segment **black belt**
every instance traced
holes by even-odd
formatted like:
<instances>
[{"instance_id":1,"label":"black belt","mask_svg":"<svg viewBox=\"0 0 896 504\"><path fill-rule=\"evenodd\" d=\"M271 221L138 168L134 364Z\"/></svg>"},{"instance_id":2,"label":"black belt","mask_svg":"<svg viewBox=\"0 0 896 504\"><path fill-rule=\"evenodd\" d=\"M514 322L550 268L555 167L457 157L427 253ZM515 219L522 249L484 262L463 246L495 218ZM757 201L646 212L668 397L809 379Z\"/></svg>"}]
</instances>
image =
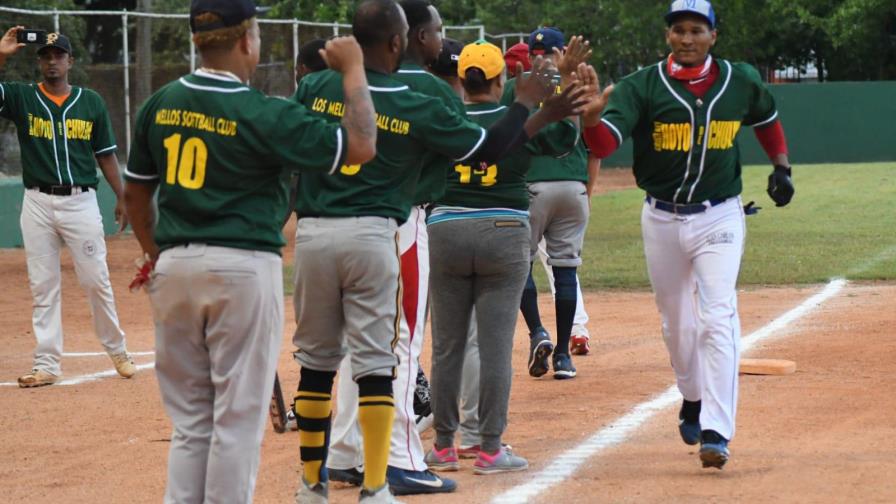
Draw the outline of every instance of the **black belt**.
<instances>
[{"instance_id":1,"label":"black belt","mask_svg":"<svg viewBox=\"0 0 896 504\"><path fill-rule=\"evenodd\" d=\"M81 190L81 192L86 192L94 187L90 186L73 185L47 185L45 186L35 186L31 188L43 193L51 195L68 196L72 195L74 189L76 188Z\"/></svg>"},{"instance_id":2,"label":"black belt","mask_svg":"<svg viewBox=\"0 0 896 504\"><path fill-rule=\"evenodd\" d=\"M705 212L708 208L716 206L728 200L726 199L715 199L709 200L709 207L708 207L702 203L690 204L677 204L659 200L647 194L646 202L654 208L671 213L679 215L691 215Z\"/></svg>"}]
</instances>

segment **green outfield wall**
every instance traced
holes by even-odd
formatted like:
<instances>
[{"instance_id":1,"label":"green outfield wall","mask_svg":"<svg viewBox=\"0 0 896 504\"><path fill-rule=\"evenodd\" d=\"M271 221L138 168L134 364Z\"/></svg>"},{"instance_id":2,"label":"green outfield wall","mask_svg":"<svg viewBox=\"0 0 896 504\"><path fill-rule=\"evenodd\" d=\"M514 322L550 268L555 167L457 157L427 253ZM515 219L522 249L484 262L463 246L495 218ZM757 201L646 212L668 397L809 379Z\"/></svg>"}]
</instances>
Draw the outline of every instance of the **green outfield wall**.
<instances>
[{"instance_id":1,"label":"green outfield wall","mask_svg":"<svg viewBox=\"0 0 896 504\"><path fill-rule=\"evenodd\" d=\"M841 163L885 161L896 161L896 81L876 82L843 82L771 85L770 89L776 100L790 151L790 160L794 164ZM744 164L766 164L768 160L750 128L743 128L738 136ZM622 148L604 161L604 167L632 166L632 141L627 140Z\"/></svg>"},{"instance_id":2,"label":"green outfield wall","mask_svg":"<svg viewBox=\"0 0 896 504\"><path fill-rule=\"evenodd\" d=\"M22 247L23 243L19 224L24 191L20 176L0 178L0 248ZM100 176L101 181L98 190L98 198L106 234L112 234L118 230L114 220L115 195L106 181Z\"/></svg>"}]
</instances>

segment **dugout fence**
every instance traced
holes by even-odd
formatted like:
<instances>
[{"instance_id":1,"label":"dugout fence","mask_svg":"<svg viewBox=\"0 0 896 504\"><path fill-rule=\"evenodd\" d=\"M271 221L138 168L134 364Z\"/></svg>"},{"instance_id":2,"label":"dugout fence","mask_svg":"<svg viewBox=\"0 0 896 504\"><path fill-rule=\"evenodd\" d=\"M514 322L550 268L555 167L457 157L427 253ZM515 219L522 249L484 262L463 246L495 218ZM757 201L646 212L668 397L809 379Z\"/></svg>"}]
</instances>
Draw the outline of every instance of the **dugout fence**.
<instances>
[{"instance_id":1,"label":"dugout fence","mask_svg":"<svg viewBox=\"0 0 896 504\"><path fill-rule=\"evenodd\" d=\"M190 36L188 13L152 13L132 11L76 10L35 10L0 6L0 26L4 29L19 24L27 27L65 33L72 41L76 63L71 75L71 82L93 88L106 100L119 146L119 156L123 160L130 149L131 131L139 104L153 92L168 82L195 69L198 64L198 57ZM294 19L259 18L262 42L260 63L251 85L270 95L289 96L295 91L294 66L301 45L313 39L350 33L350 25L336 22L317 22ZM444 26L442 34L463 42L487 39L505 49L529 35L522 33L488 34L483 25ZM4 141L5 148L0 149L0 166L5 174L16 176L19 165L18 154L10 143ZM12 58L23 70L18 74L35 79L39 78L34 60L26 58ZM9 125L0 125L0 135L10 136ZM27 54L37 49L30 47L23 50Z\"/></svg>"}]
</instances>

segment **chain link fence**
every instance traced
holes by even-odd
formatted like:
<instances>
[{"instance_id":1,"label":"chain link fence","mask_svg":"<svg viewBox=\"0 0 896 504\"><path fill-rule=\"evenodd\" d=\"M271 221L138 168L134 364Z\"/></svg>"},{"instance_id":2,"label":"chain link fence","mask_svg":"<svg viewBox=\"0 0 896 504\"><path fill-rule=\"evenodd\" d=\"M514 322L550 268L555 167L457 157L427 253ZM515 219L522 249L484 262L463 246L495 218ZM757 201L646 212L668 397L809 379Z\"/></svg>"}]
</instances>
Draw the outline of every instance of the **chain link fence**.
<instances>
[{"instance_id":1,"label":"chain link fence","mask_svg":"<svg viewBox=\"0 0 896 504\"><path fill-rule=\"evenodd\" d=\"M123 163L130 148L131 130L140 104L153 92L169 82L192 71L199 65L198 56L192 43L187 14L171 14L122 11L69 11L59 10L41 11L0 6L0 29L5 30L16 25L66 34L72 41L75 64L70 74L70 82L96 90L106 101L119 147L118 156ZM289 19L259 18L262 44L260 62L250 85L267 94L286 97L293 94L296 86L294 76L295 62L300 46L313 39L350 34L350 24L326 23ZM525 38L527 34L518 33L493 35L486 33L483 25L445 26L442 34L465 43L485 38L505 49ZM7 61L6 67L0 72L0 80L40 81L36 60L36 48L28 45ZM14 125L8 121L0 121L0 174L18 175L21 169Z\"/></svg>"}]
</instances>

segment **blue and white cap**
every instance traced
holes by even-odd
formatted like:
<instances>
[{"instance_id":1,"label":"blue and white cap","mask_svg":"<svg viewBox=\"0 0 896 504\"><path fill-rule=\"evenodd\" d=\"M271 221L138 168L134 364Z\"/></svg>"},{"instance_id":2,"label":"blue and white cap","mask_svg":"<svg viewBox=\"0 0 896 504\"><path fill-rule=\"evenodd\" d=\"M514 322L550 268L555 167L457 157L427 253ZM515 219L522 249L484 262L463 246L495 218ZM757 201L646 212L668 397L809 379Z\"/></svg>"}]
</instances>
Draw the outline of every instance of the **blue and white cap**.
<instances>
[{"instance_id":1,"label":"blue and white cap","mask_svg":"<svg viewBox=\"0 0 896 504\"><path fill-rule=\"evenodd\" d=\"M664 18L669 24L678 14L690 13L699 15L705 18L709 23L711 29L715 29L716 22L716 18L714 10L710 2L706 0L674 0L671 5L669 11Z\"/></svg>"}]
</instances>

